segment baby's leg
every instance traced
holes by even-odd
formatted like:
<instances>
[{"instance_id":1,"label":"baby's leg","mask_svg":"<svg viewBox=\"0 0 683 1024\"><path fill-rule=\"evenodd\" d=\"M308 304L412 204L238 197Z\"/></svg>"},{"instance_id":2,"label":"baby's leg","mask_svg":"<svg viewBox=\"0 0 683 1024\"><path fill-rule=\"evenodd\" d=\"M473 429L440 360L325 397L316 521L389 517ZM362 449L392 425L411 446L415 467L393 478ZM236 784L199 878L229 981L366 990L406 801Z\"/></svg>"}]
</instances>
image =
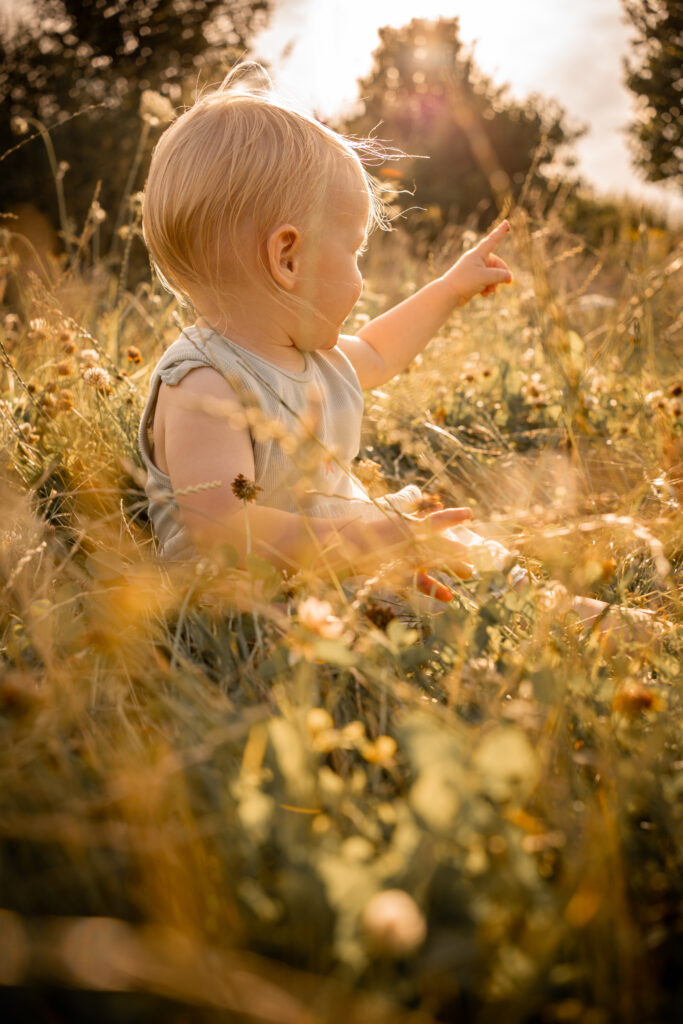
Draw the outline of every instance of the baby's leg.
<instances>
[{"instance_id":1,"label":"baby's leg","mask_svg":"<svg viewBox=\"0 0 683 1024\"><path fill-rule=\"evenodd\" d=\"M572 596L563 585L552 580L541 592L541 604L544 610L560 616L572 611L577 617L577 625L587 634L594 631L602 638L608 651L615 651L618 639L652 643L666 630L666 624L656 620L652 611L628 608L620 605L610 605L598 599L580 596Z\"/></svg>"}]
</instances>

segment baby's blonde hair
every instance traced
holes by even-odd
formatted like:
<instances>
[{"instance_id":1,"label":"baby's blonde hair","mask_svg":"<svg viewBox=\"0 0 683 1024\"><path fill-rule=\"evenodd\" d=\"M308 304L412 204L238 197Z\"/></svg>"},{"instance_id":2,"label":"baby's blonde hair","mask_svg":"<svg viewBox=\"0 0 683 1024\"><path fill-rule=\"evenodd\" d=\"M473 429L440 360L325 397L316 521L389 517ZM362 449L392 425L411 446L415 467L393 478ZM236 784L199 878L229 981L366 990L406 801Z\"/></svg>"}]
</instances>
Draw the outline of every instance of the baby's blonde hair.
<instances>
[{"instance_id":1,"label":"baby's blonde hair","mask_svg":"<svg viewBox=\"0 0 683 1024\"><path fill-rule=\"evenodd\" d=\"M153 152L143 206L143 235L161 280L183 301L198 287L224 297L239 271L248 267L242 251L246 245L264 241L269 231L280 223L295 222L305 226L316 213L323 210L330 181L344 160L357 167L364 180L370 202L369 226L387 226L388 220L379 185L363 166L360 157L376 162L387 154L379 140L346 138L270 93L270 80L259 64L245 61L234 68L217 91L203 95L164 132ZM264 283L275 287L264 272Z\"/></svg>"}]
</instances>

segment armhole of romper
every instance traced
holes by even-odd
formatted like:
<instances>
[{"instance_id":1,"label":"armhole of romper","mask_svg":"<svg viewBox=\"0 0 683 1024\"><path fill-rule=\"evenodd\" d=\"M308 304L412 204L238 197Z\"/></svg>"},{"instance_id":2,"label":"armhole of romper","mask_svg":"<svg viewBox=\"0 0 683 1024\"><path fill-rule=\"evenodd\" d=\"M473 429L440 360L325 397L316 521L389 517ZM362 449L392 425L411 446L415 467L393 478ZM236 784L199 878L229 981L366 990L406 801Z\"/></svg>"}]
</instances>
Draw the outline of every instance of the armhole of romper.
<instances>
[{"instance_id":1,"label":"armhole of romper","mask_svg":"<svg viewBox=\"0 0 683 1024\"><path fill-rule=\"evenodd\" d=\"M160 386L163 380L158 375L152 383L152 389L145 406L140 433L140 442L142 453L157 472L167 476L163 472L157 465L153 456L153 423L158 401Z\"/></svg>"}]
</instances>

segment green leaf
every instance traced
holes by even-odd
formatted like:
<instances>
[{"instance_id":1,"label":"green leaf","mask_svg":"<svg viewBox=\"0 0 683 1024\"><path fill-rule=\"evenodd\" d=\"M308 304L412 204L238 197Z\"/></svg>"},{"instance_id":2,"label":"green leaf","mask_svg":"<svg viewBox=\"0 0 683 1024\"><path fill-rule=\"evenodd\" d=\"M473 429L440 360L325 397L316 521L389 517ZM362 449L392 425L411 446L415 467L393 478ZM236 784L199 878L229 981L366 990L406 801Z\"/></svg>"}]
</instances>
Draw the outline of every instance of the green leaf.
<instances>
[{"instance_id":1,"label":"green leaf","mask_svg":"<svg viewBox=\"0 0 683 1024\"><path fill-rule=\"evenodd\" d=\"M505 802L515 797L525 798L539 779L540 767L537 755L525 733L514 727L505 726L496 728L485 736L475 753L473 761L475 769L479 774L483 790L493 799L500 802Z\"/></svg>"},{"instance_id":2,"label":"green leaf","mask_svg":"<svg viewBox=\"0 0 683 1024\"><path fill-rule=\"evenodd\" d=\"M350 667L356 665L357 659L355 653L339 640L322 637L317 637L313 644L313 648L316 658L329 664L336 665L340 667Z\"/></svg>"},{"instance_id":3,"label":"green leaf","mask_svg":"<svg viewBox=\"0 0 683 1024\"><path fill-rule=\"evenodd\" d=\"M398 648L406 647L415 643L419 637L418 631L409 627L398 619L393 619L388 624L386 630L386 634L390 641Z\"/></svg>"}]
</instances>

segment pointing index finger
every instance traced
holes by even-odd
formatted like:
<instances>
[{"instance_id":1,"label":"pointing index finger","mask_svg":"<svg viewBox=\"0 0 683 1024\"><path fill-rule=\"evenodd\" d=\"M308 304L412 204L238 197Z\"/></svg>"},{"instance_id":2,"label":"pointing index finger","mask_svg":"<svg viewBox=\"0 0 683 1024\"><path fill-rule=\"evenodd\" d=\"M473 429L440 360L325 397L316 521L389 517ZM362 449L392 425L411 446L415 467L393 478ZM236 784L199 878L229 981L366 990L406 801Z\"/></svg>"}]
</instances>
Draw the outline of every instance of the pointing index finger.
<instances>
[{"instance_id":1,"label":"pointing index finger","mask_svg":"<svg viewBox=\"0 0 683 1024\"><path fill-rule=\"evenodd\" d=\"M500 243L510 229L509 221L505 220L495 228L486 236L482 239L478 246L479 250L489 255Z\"/></svg>"}]
</instances>

